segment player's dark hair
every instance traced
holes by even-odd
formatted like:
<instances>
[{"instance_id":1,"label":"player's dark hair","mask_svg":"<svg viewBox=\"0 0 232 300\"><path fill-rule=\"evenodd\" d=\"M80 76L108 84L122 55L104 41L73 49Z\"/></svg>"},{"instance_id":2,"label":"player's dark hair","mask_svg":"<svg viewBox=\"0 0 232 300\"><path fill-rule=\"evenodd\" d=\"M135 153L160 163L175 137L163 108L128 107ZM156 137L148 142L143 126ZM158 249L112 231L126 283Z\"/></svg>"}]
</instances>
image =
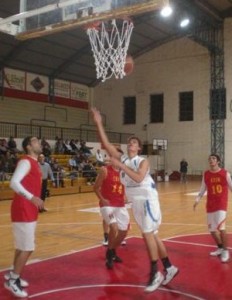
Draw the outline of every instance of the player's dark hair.
<instances>
[{"instance_id":1,"label":"player's dark hair","mask_svg":"<svg viewBox=\"0 0 232 300\"><path fill-rule=\"evenodd\" d=\"M27 152L28 154L28 151L27 146L31 144L31 139L34 137L30 136L27 136L22 142L22 147L26 154Z\"/></svg>"},{"instance_id":2,"label":"player's dark hair","mask_svg":"<svg viewBox=\"0 0 232 300\"><path fill-rule=\"evenodd\" d=\"M220 162L221 162L220 156L216 154L212 153L211 155L210 153L210 157L213 157L211 156L216 157L217 161Z\"/></svg>"},{"instance_id":3,"label":"player's dark hair","mask_svg":"<svg viewBox=\"0 0 232 300\"><path fill-rule=\"evenodd\" d=\"M136 140L137 141L140 148L140 151L139 149L138 153L141 154L143 146L141 141L138 137L134 136L132 136L128 138L128 143L132 140Z\"/></svg>"}]
</instances>

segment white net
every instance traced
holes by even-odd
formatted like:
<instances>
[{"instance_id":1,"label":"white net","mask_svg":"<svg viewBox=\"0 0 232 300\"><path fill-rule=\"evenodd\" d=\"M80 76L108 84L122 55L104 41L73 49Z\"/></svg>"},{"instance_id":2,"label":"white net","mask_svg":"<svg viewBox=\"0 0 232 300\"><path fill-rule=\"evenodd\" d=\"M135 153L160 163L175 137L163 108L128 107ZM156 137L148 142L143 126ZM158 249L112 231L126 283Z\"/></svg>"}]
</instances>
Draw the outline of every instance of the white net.
<instances>
[{"instance_id":1,"label":"white net","mask_svg":"<svg viewBox=\"0 0 232 300\"><path fill-rule=\"evenodd\" d=\"M101 79L103 83L105 80L110 78L114 75L116 79L121 79L126 75L124 69L128 49L132 32L134 27L133 23L129 20L119 20L120 24L116 25L118 24L115 19L109 22L101 22L99 26L89 27L87 30L95 62L96 67L97 79Z\"/></svg>"}]
</instances>

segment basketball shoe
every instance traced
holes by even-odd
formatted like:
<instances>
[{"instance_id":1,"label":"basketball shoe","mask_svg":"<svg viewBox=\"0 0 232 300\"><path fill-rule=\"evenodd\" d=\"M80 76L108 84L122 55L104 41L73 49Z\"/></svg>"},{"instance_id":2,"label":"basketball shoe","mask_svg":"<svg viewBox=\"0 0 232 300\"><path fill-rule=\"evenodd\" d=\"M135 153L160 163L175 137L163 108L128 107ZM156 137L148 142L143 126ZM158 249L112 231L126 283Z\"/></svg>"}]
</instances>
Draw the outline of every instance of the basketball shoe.
<instances>
[{"instance_id":1,"label":"basketball shoe","mask_svg":"<svg viewBox=\"0 0 232 300\"><path fill-rule=\"evenodd\" d=\"M24 288L28 287L29 285L29 283L25 280L21 278L19 278L21 287ZM4 279L8 281L9 280L11 279L11 271L5 274L4 275Z\"/></svg>"},{"instance_id":2,"label":"basketball shoe","mask_svg":"<svg viewBox=\"0 0 232 300\"><path fill-rule=\"evenodd\" d=\"M218 248L215 250L210 252L210 255L213 256L220 256L222 253L223 252L223 248Z\"/></svg>"},{"instance_id":3,"label":"basketball shoe","mask_svg":"<svg viewBox=\"0 0 232 300\"><path fill-rule=\"evenodd\" d=\"M108 246L108 240L106 239L104 239L102 243L103 246Z\"/></svg>"},{"instance_id":4,"label":"basketball shoe","mask_svg":"<svg viewBox=\"0 0 232 300\"><path fill-rule=\"evenodd\" d=\"M178 274L179 270L177 267L173 266L170 267L165 270L166 275L165 273L165 278L162 283L162 285L166 285Z\"/></svg>"},{"instance_id":5,"label":"basketball shoe","mask_svg":"<svg viewBox=\"0 0 232 300\"><path fill-rule=\"evenodd\" d=\"M112 249L113 257L113 261L115 262L122 263L123 262L121 258L117 255L115 249Z\"/></svg>"},{"instance_id":6,"label":"basketball shoe","mask_svg":"<svg viewBox=\"0 0 232 300\"><path fill-rule=\"evenodd\" d=\"M222 263L223 262L224 263L229 261L230 257L230 255L229 250L227 250L223 249L223 250L220 257Z\"/></svg>"},{"instance_id":7,"label":"basketball shoe","mask_svg":"<svg viewBox=\"0 0 232 300\"><path fill-rule=\"evenodd\" d=\"M4 287L8 290L15 296L19 298L24 298L28 297L28 293L22 289L21 285L20 284L20 279L18 278L16 279L10 279L4 283Z\"/></svg>"},{"instance_id":8,"label":"basketball shoe","mask_svg":"<svg viewBox=\"0 0 232 300\"><path fill-rule=\"evenodd\" d=\"M164 279L164 275L163 277L162 273L158 272L154 274L151 274L150 279L145 289L145 292L152 292L156 290L161 284Z\"/></svg>"}]
</instances>

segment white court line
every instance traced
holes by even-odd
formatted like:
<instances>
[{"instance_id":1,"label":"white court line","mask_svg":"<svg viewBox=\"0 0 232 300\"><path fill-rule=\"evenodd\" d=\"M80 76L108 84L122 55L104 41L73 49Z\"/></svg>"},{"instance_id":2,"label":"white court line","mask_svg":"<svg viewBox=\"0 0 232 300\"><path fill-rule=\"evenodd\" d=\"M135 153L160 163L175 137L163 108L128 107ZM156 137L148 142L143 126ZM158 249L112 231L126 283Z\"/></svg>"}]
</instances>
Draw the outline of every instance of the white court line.
<instances>
[{"instance_id":1,"label":"white court line","mask_svg":"<svg viewBox=\"0 0 232 300\"><path fill-rule=\"evenodd\" d=\"M58 289L54 289L49 291L39 293L32 295L31 295L27 298L36 298L41 296L42 295L46 295L54 293L58 293L60 292L78 289L82 289L81 290L85 289L89 290L90 288L92 289L110 287L116 287L123 288L121 287L134 288L144 288L146 287L142 285L122 284L100 284L96 285L90 285L76 286L65 288ZM158 290L164 291L164 292L180 295L189 297L190 299L201 300L207 300L204 298L200 297L187 293L182 292L177 290L170 290L166 288L160 288L159 286Z\"/></svg>"},{"instance_id":2,"label":"white court line","mask_svg":"<svg viewBox=\"0 0 232 300\"><path fill-rule=\"evenodd\" d=\"M159 191L159 189L156 190L158 191L159 195L174 194L178 194L182 193L182 192L186 194L187 193L193 192L197 192L199 190L197 189L190 189L188 190L186 189L182 191L181 189L178 191L168 192L170 191L166 192Z\"/></svg>"},{"instance_id":3,"label":"white court line","mask_svg":"<svg viewBox=\"0 0 232 300\"><path fill-rule=\"evenodd\" d=\"M167 239L163 239L163 241L172 243L181 244L187 245L198 246L205 247L209 247L211 248L217 246L215 245L211 245L199 243L190 242L182 241L171 240ZM226 247L231 250L232 248L230 247Z\"/></svg>"},{"instance_id":4,"label":"white court line","mask_svg":"<svg viewBox=\"0 0 232 300\"><path fill-rule=\"evenodd\" d=\"M198 192L193 192L191 193L187 193L184 195L191 196L196 196L200 193Z\"/></svg>"}]
</instances>

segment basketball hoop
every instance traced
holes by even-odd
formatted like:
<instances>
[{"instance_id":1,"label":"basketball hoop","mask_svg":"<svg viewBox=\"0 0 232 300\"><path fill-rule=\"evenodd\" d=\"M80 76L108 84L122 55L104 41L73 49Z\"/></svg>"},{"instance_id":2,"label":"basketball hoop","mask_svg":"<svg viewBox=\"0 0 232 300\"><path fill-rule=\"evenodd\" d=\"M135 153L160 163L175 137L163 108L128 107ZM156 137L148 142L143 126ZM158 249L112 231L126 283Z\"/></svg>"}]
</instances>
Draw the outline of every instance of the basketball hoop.
<instances>
[{"instance_id":1,"label":"basketball hoop","mask_svg":"<svg viewBox=\"0 0 232 300\"><path fill-rule=\"evenodd\" d=\"M118 20L118 25L115 19L111 21L103 21L99 23L95 24L90 24L87 29L87 34L88 34L95 62L97 76L97 80L101 78L103 83L107 79L111 78L114 75L116 79L122 79L126 74L124 68L131 35L134 27L132 21L127 19L123 20Z\"/></svg>"}]
</instances>

